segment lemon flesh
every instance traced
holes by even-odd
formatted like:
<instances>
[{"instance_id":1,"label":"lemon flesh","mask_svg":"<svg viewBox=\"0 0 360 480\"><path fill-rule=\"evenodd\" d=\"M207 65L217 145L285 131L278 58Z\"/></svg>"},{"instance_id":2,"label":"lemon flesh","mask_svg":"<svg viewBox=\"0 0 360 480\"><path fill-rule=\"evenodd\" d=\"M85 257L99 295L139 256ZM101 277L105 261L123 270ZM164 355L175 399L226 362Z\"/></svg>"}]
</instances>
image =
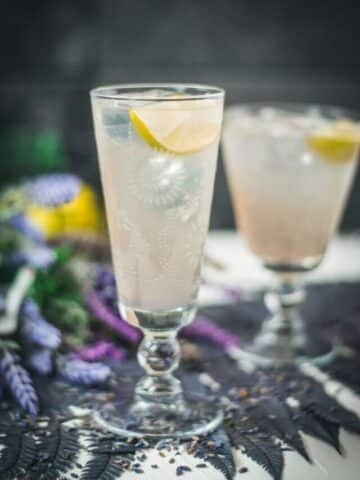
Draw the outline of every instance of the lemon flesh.
<instances>
[{"instance_id":1,"label":"lemon flesh","mask_svg":"<svg viewBox=\"0 0 360 480\"><path fill-rule=\"evenodd\" d=\"M360 126L347 120L340 120L320 128L312 132L308 138L308 144L312 150L328 161L338 164L344 163L354 159L359 149L360 141Z\"/></svg>"},{"instance_id":2,"label":"lemon flesh","mask_svg":"<svg viewBox=\"0 0 360 480\"><path fill-rule=\"evenodd\" d=\"M187 154L199 151L207 147L217 139L220 133L221 123L221 113L222 107L217 102L210 100L195 101L188 100L184 101L172 100L168 100L164 102L153 103L139 108L134 108L129 111L129 116L132 123L140 137L147 143L153 147L175 154Z\"/></svg>"}]
</instances>

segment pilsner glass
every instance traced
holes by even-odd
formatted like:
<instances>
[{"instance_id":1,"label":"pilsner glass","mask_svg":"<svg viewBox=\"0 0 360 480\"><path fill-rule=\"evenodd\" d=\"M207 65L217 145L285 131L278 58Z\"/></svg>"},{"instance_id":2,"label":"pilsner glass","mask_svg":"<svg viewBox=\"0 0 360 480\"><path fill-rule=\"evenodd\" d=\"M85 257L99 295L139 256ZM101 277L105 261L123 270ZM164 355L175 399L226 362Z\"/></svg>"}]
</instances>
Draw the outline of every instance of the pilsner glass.
<instances>
[{"instance_id":1,"label":"pilsner glass","mask_svg":"<svg viewBox=\"0 0 360 480\"><path fill-rule=\"evenodd\" d=\"M188 436L209 431L217 426L221 420L221 412L203 399L183 393L180 381L171 374L178 367L180 352L176 336L179 329L192 320L195 311L203 249L208 229L222 118L224 91L215 87L185 84L140 84L100 87L91 91L91 97L100 169L110 235L112 254L120 301L120 312L129 323L141 329L144 336L138 351L138 360L146 375L137 383L133 400L127 406L110 405L102 412L96 412L97 421L110 430L130 436Z\"/></svg>"},{"instance_id":2,"label":"pilsner glass","mask_svg":"<svg viewBox=\"0 0 360 480\"><path fill-rule=\"evenodd\" d=\"M227 173L237 225L253 253L260 258L264 266L275 274L278 286L274 292L265 295L265 301L272 315L264 321L262 328L252 345L242 351L244 358L263 365L308 360L327 361L333 357L334 350L329 342L323 342L320 349L306 331L298 310L305 298L299 283L302 274L315 268L320 264L328 244L339 224L356 169L360 137L359 125L353 112L341 108L282 103L276 104L252 104L230 107L225 114L223 148Z\"/></svg>"}]
</instances>

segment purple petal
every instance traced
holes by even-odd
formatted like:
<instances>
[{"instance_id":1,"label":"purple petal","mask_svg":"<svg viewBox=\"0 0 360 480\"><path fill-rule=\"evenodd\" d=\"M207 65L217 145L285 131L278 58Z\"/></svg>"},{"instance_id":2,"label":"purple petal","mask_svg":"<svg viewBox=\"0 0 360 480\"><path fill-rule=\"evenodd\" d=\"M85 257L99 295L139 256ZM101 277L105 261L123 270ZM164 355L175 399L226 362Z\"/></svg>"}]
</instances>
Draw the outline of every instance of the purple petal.
<instances>
[{"instance_id":1,"label":"purple petal","mask_svg":"<svg viewBox=\"0 0 360 480\"><path fill-rule=\"evenodd\" d=\"M220 346L221 348L226 349L240 345L238 337L234 334L215 324L207 318L203 316L198 315L193 322L185 327L181 330L181 334L185 337L189 338L193 338L206 339L211 341Z\"/></svg>"},{"instance_id":2,"label":"purple petal","mask_svg":"<svg viewBox=\"0 0 360 480\"><path fill-rule=\"evenodd\" d=\"M109 327L117 332L122 337L131 343L136 344L140 341L142 335L140 331L134 327L130 325L119 316L114 313L107 308L100 300L98 296L95 291L90 291L86 298L88 307L94 316L103 321Z\"/></svg>"}]
</instances>

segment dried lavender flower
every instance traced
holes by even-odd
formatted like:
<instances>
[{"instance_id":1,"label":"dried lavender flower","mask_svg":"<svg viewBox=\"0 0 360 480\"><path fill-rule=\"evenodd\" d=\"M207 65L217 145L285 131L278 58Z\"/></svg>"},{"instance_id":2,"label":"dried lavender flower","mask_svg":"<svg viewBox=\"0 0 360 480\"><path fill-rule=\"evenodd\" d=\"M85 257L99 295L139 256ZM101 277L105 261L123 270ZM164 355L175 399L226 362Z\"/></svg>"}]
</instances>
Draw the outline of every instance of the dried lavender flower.
<instances>
[{"instance_id":1,"label":"dried lavender flower","mask_svg":"<svg viewBox=\"0 0 360 480\"><path fill-rule=\"evenodd\" d=\"M84 346L77 349L76 354L79 358L85 361L93 361L98 360L102 358L110 358L116 360L122 360L126 358L126 351L113 343L105 340L100 340L92 344Z\"/></svg>"},{"instance_id":2,"label":"dried lavender flower","mask_svg":"<svg viewBox=\"0 0 360 480\"><path fill-rule=\"evenodd\" d=\"M29 412L32 416L36 416L39 410L38 398L32 384L31 378L28 373L19 363L19 357L11 353L7 350L3 349L0 361L0 375L4 382L11 392L18 403L25 411Z\"/></svg>"},{"instance_id":3,"label":"dried lavender flower","mask_svg":"<svg viewBox=\"0 0 360 480\"><path fill-rule=\"evenodd\" d=\"M51 350L42 348L38 348L40 349L35 349L31 352L27 358L27 362L31 368L41 375L48 375L52 373L53 367L53 358L52 360L53 353Z\"/></svg>"},{"instance_id":4,"label":"dried lavender flower","mask_svg":"<svg viewBox=\"0 0 360 480\"><path fill-rule=\"evenodd\" d=\"M88 307L94 316L101 320L105 323L112 329L116 331L122 337L131 343L136 344L140 341L141 336L141 332L135 328L130 325L119 316L114 313L103 304L95 291L90 291L86 298Z\"/></svg>"},{"instance_id":5,"label":"dried lavender flower","mask_svg":"<svg viewBox=\"0 0 360 480\"><path fill-rule=\"evenodd\" d=\"M57 362L59 373L67 380L73 383L86 386L89 386L106 383L110 376L111 372L110 368L108 366L98 362L94 363L89 363L79 359L63 357L58 356Z\"/></svg>"},{"instance_id":6,"label":"dried lavender flower","mask_svg":"<svg viewBox=\"0 0 360 480\"><path fill-rule=\"evenodd\" d=\"M23 303L20 312L21 325L20 329L21 333L25 340L32 343L48 349L54 349L58 348L61 342L61 333L56 327L48 323L42 316L38 306L34 300L30 298L26 298Z\"/></svg>"}]
</instances>

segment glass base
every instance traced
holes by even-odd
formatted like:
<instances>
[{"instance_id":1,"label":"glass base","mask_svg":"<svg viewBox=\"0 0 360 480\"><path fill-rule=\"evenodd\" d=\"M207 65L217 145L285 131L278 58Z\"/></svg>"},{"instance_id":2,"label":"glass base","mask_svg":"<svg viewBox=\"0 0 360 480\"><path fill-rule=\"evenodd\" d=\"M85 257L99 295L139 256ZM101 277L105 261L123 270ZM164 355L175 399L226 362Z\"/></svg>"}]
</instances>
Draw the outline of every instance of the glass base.
<instances>
[{"instance_id":1,"label":"glass base","mask_svg":"<svg viewBox=\"0 0 360 480\"><path fill-rule=\"evenodd\" d=\"M188 438L197 435L205 435L215 430L221 423L223 419L223 412L215 405L213 405L201 396L193 395L187 397L186 401L180 400L167 405L151 404L140 400L133 402L133 399L116 403L112 403L105 406L100 410L94 413L94 418L98 425L111 432L122 436L144 438L148 437L157 438Z\"/></svg>"},{"instance_id":2,"label":"glass base","mask_svg":"<svg viewBox=\"0 0 360 480\"><path fill-rule=\"evenodd\" d=\"M245 369L259 367L277 367L294 364L299 365L306 363L310 363L319 367L325 367L335 360L339 352L339 346L329 344L328 347L317 352L313 352L302 348L288 348L281 350L275 343L272 347L268 345L261 345L257 338L254 343L242 348L237 349L236 354L237 360L241 362Z\"/></svg>"}]
</instances>

